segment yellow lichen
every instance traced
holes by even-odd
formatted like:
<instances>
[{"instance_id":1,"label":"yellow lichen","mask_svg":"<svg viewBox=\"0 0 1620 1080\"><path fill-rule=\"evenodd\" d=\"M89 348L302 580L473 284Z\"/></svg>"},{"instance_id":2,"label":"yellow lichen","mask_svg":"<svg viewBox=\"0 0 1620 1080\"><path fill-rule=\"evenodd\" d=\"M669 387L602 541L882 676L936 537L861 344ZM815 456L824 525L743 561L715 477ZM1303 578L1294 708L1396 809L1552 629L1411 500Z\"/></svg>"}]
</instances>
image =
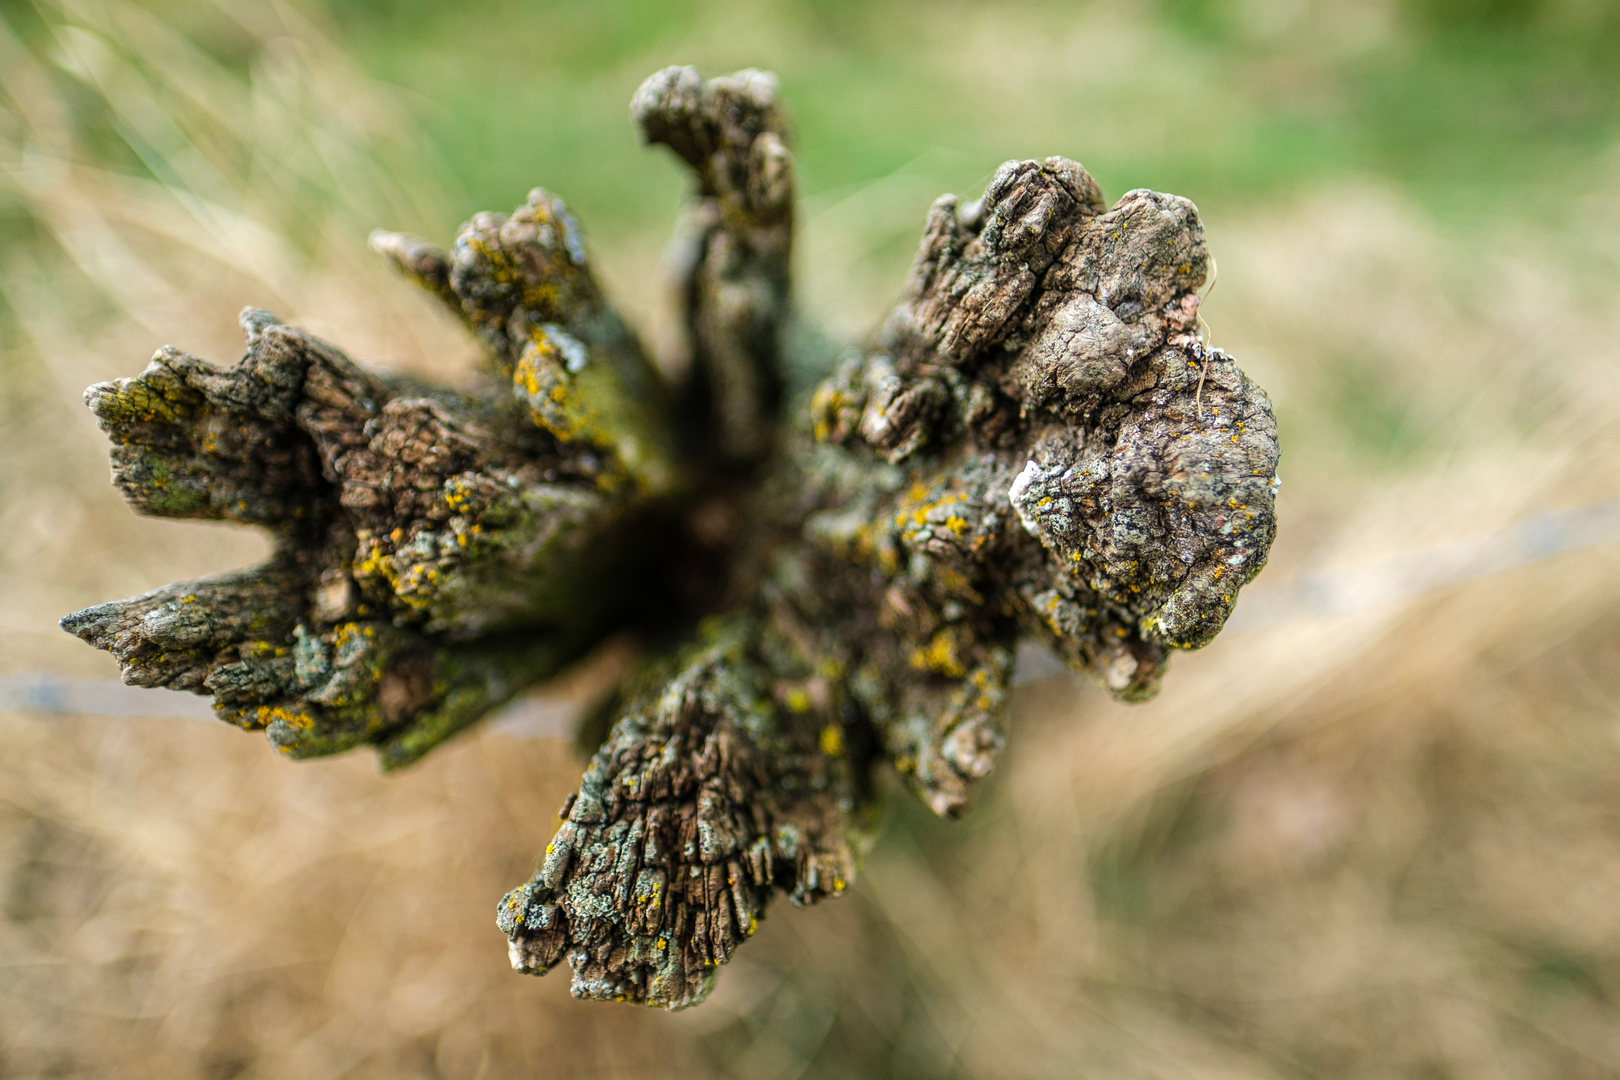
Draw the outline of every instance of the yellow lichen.
<instances>
[{"instance_id":1,"label":"yellow lichen","mask_svg":"<svg viewBox=\"0 0 1620 1080\"><path fill-rule=\"evenodd\" d=\"M842 755L844 751L844 745L842 729L839 725L830 723L821 730L819 737L819 745L822 752L831 757L837 757Z\"/></svg>"},{"instance_id":2,"label":"yellow lichen","mask_svg":"<svg viewBox=\"0 0 1620 1080\"><path fill-rule=\"evenodd\" d=\"M950 678L962 678L967 670L959 654L962 632L954 627L948 627L937 632L926 646L914 650L909 659L911 666L919 670L938 672Z\"/></svg>"}]
</instances>

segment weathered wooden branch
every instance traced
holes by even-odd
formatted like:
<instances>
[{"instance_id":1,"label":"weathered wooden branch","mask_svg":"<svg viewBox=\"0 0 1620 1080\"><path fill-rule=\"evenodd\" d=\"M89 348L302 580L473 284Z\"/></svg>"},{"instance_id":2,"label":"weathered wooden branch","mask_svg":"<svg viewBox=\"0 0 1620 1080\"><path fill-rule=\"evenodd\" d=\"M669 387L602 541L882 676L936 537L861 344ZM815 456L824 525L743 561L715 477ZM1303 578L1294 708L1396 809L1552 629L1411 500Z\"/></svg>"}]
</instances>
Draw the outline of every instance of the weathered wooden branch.
<instances>
[{"instance_id":1,"label":"weathered wooden branch","mask_svg":"<svg viewBox=\"0 0 1620 1080\"><path fill-rule=\"evenodd\" d=\"M735 467L756 463L774 445L782 389L781 332L788 305L794 193L791 155L786 146L785 118L777 104L775 78L753 69L704 82L694 68L670 67L646 80L632 100L632 116L646 142L666 144L695 172L699 191L688 213L682 283L694 370L683 394L686 406L710 434L696 449Z\"/></svg>"},{"instance_id":2,"label":"weathered wooden branch","mask_svg":"<svg viewBox=\"0 0 1620 1080\"><path fill-rule=\"evenodd\" d=\"M1264 561L1275 530L1277 431L1267 397L1195 330L1209 260L1195 207L1184 199L1138 189L1108 208L1087 172L1064 158L1006 163L977 202L935 202L904 299L864 352L852 355L784 418L781 356L792 236L792 166L773 80L755 71L710 81L673 67L646 81L632 107L645 138L675 150L699 181L683 272L693 364L683 384L665 388L590 278L578 228L559 200L538 190L515 214L477 216L450 250L384 233L373 244L465 318L489 349L489 389L473 398L366 373L329 346L250 310L247 357L226 371L166 348L139 378L93 387L87 397L114 441L114 478L141 512L260 523L279 541L270 564L75 613L63 625L118 657L128 682L212 693L219 713L300 757L375 743L387 767L411 761L531 680L545 677L617 628L686 628L685 644L651 658L621 689L610 727L532 881L506 895L497 915L519 970L540 974L567 959L576 995L681 1006L697 1003L778 891L805 905L847 888L871 811L873 770L887 760L937 814L959 815L1003 745L1001 723L1016 643L1035 638L1125 701L1154 695L1171 651L1208 644Z\"/></svg>"},{"instance_id":3,"label":"weathered wooden branch","mask_svg":"<svg viewBox=\"0 0 1620 1080\"><path fill-rule=\"evenodd\" d=\"M490 388L475 398L365 372L334 348L257 310L243 313L248 353L228 370L165 347L139 377L93 386L85 398L115 443L112 477L138 511L161 516L225 520L265 526L277 539L273 561L257 570L186 583L70 615L63 626L118 658L127 683L211 693L220 716L246 728L268 730L272 743L297 758L373 743L389 767L410 762L536 677L552 673L608 631L633 605L656 542L648 527L682 482L662 389L633 337L590 280L580 231L559 200L538 190L512 216L482 214L462 230L452 253L384 234L374 244L452 305L490 347Z\"/></svg>"}]
</instances>

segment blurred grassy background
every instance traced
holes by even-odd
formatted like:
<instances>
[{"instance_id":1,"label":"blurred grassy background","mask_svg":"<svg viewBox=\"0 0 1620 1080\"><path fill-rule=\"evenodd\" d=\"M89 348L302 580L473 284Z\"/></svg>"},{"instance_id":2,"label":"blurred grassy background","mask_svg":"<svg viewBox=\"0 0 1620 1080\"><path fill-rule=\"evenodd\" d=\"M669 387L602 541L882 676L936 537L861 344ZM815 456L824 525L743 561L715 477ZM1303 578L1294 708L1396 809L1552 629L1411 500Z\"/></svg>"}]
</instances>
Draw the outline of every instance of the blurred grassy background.
<instances>
[{"instance_id":1,"label":"blurred grassy background","mask_svg":"<svg viewBox=\"0 0 1620 1080\"><path fill-rule=\"evenodd\" d=\"M684 190L673 163L634 145L626 103L643 76L668 63L775 69L795 118L802 193L798 297L806 318L851 341L869 330L899 289L928 203L943 190L973 195L1004 158L1062 153L1085 162L1110 196L1148 185L1198 201L1222 275L1205 312L1214 334L1274 396L1285 438L1282 534L1259 591L1499 528L1536 511L1620 496L1620 5L1589 0L1170 0L1130 3L671 2L0 0L0 672L113 677L112 664L53 628L63 611L259 558L263 540L239 529L134 519L105 481L105 444L77 397L88 382L132 373L165 341L221 362L237 354L236 309L266 305L378 365L464 378L473 354L460 332L370 260L363 236L379 224L444 239L473 210L514 206L538 182L578 210L610 291L656 345L669 329L657 264ZM1620 553L1611 542L1419 596L1235 627L1206 652L1179 659L1159 702L1130 709L1061 676L1019 690L1007 756L969 819L947 826L900 797L852 895L809 912L780 907L701 1008L677 1016L573 1002L562 974L530 980L509 972L492 907L530 868L581 765L562 742L476 734L387 781L363 758L286 765L255 739L195 721L0 712L0 1075L8 1077L447 1077L676 1075L754 1077L1604 1077L1620 1075Z\"/></svg>"}]
</instances>

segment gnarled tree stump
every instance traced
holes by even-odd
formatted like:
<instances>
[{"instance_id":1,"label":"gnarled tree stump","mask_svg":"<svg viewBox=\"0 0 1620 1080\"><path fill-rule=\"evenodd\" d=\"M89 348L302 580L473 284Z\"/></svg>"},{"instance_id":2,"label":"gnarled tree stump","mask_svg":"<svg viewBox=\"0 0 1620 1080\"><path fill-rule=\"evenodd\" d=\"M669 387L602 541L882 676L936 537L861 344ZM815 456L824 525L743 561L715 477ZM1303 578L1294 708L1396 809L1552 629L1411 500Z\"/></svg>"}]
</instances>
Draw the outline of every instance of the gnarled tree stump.
<instances>
[{"instance_id":1,"label":"gnarled tree stump","mask_svg":"<svg viewBox=\"0 0 1620 1080\"><path fill-rule=\"evenodd\" d=\"M538 974L567 959L578 996L684 1006L698 1002L778 891L805 905L847 888L870 815L873 770L887 761L937 814L959 815L995 761L1016 644L1034 638L1127 702L1155 694L1171 651L1207 645L1264 562L1275 530L1277 431L1267 396L1195 329L1209 259L1195 206L1176 196L1133 190L1109 208L1084 168L1064 158L1006 163L976 202L936 201L902 302L864 350L850 355L804 400L788 401L781 357L792 234L792 160L772 78L752 71L704 82L691 68L669 68L644 83L631 108L645 139L672 148L699 181L681 268L693 365L681 385L666 386L592 280L580 229L558 198L538 190L511 215L479 214L449 249L381 233L373 245L457 312L488 348L486 389L473 397L365 372L332 347L250 308L244 360L225 370L166 347L140 377L92 387L86 398L115 442L113 478L140 512L261 524L278 542L270 563L74 613L62 625L118 657L126 682L211 693L218 713L298 758L374 744L387 768L411 762L526 684L545 677L624 626L680 633L686 643L647 660L619 691L608 730L533 880L508 894L497 912L518 969Z\"/></svg>"}]
</instances>

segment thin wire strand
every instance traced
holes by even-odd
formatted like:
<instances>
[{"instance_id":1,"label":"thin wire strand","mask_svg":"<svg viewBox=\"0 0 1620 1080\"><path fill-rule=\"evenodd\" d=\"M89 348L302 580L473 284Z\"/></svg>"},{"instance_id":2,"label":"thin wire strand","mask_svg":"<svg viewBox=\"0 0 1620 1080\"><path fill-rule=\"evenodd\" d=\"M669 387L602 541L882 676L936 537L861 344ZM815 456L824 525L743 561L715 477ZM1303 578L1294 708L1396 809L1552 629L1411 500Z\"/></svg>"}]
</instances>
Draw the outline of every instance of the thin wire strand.
<instances>
[{"instance_id":1,"label":"thin wire strand","mask_svg":"<svg viewBox=\"0 0 1620 1080\"><path fill-rule=\"evenodd\" d=\"M1620 498L1580 507L1543 511L1499 529L1437 545L1403 551L1353 567L1305 573L1290 581L1249 585L1226 627L1227 633L1261 630L1302 621L1339 618L1386 605L1409 603L1435 591L1533 564L1554 556L1620 540ZM42 672L0 677L0 709L78 715L214 719L207 699L178 692L155 693L108 680L74 679ZM526 694L491 715L485 730L495 734L519 738L567 737L577 720L579 705L573 699ZM1067 670L1049 653L1050 664L1041 661L1016 679L1025 683Z\"/></svg>"}]
</instances>

